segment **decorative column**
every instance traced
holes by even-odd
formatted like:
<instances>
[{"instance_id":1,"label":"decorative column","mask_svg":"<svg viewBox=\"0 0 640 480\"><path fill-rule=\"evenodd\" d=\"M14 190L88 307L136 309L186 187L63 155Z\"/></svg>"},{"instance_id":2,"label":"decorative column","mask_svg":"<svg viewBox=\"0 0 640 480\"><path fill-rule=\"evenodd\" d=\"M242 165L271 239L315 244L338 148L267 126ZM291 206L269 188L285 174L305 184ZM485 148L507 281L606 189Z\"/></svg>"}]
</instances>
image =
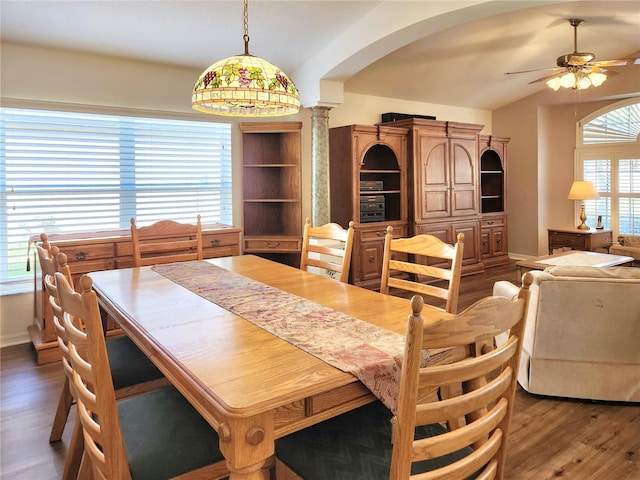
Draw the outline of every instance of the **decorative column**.
<instances>
[{"instance_id":1,"label":"decorative column","mask_svg":"<svg viewBox=\"0 0 640 480\"><path fill-rule=\"evenodd\" d=\"M313 226L322 225L330 222L330 199L329 170L329 132L328 123L330 107L316 106L312 108L311 135L311 155L312 177L311 218Z\"/></svg>"}]
</instances>

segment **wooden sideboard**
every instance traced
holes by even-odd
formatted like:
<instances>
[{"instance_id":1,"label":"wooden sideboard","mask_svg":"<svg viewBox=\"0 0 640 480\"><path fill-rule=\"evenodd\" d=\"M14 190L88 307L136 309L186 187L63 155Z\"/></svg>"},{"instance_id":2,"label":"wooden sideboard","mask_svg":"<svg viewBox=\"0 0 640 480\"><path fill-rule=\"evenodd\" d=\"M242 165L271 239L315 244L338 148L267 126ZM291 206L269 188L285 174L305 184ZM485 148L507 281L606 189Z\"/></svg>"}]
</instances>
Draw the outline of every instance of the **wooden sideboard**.
<instances>
[{"instance_id":1,"label":"wooden sideboard","mask_svg":"<svg viewBox=\"0 0 640 480\"><path fill-rule=\"evenodd\" d=\"M608 254L609 248L613 242L613 237L612 230L591 228L587 230L582 230L575 228L550 228L548 231L548 244L549 254L553 254L555 249L565 249L589 251L602 251Z\"/></svg>"},{"instance_id":2,"label":"wooden sideboard","mask_svg":"<svg viewBox=\"0 0 640 480\"><path fill-rule=\"evenodd\" d=\"M76 283L80 276L94 271L133 267L133 253L131 241L130 228L106 231L69 234L48 234L49 241L67 255L70 268ZM28 329L30 338L35 348L38 365L53 362L61 359L57 344L57 339L52 320L52 314L48 298L43 287L37 254L29 261L33 265L34 279L34 322ZM203 242L203 258L211 258L239 255L241 253L240 228L219 224L207 224L202 226ZM40 241L40 236L34 236L29 239L29 245Z\"/></svg>"}]
</instances>

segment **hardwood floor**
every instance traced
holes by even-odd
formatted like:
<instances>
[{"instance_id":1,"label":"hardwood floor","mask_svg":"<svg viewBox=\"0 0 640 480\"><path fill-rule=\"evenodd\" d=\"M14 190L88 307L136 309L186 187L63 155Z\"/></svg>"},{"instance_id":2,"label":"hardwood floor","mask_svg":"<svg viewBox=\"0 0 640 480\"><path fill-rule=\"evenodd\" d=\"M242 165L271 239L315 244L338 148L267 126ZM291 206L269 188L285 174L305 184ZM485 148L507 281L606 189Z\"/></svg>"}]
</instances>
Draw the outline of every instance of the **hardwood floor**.
<instances>
[{"instance_id":1,"label":"hardwood floor","mask_svg":"<svg viewBox=\"0 0 640 480\"><path fill-rule=\"evenodd\" d=\"M507 480L549 480L553 479L586 480L640 480L640 404L594 402L538 397L519 390L511 424L506 475ZM75 414L73 408L68 427L61 442L51 445L48 441L51 422L63 380L63 374L59 363L38 366L31 343L1 349L0 355L1 381L0 448L0 480L51 480L60 478ZM494 281L505 279L516 283L517 277L514 262L510 265L492 268L479 275L463 277L461 284L460 309L464 308L483 296L490 295Z\"/></svg>"}]
</instances>

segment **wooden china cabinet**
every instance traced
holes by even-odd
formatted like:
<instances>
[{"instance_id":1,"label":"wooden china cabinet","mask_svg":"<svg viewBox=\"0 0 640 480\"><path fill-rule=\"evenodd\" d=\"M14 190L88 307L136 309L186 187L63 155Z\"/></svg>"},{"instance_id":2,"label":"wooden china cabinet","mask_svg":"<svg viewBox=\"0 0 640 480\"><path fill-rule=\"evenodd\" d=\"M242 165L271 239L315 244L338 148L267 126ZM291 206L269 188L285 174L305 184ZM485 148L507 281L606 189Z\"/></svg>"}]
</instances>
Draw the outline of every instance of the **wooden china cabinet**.
<instances>
[{"instance_id":1,"label":"wooden china cabinet","mask_svg":"<svg viewBox=\"0 0 640 480\"><path fill-rule=\"evenodd\" d=\"M507 220L506 175L507 163L507 148L510 139L504 137L480 136L480 201L482 217L482 260L485 266L495 266L509 263L508 249Z\"/></svg>"},{"instance_id":2,"label":"wooden china cabinet","mask_svg":"<svg viewBox=\"0 0 640 480\"><path fill-rule=\"evenodd\" d=\"M301 134L302 122L246 122L240 124L243 149L243 208L244 252L261 256L297 267L299 263L302 241Z\"/></svg>"},{"instance_id":3,"label":"wooden china cabinet","mask_svg":"<svg viewBox=\"0 0 640 480\"><path fill-rule=\"evenodd\" d=\"M351 220L356 221L351 267L350 282L360 286L376 289L380 286L384 240L387 225L393 226L395 237L408 237L407 214L407 174L406 169L407 129L385 126L351 125L329 129L330 163L331 221L346 227Z\"/></svg>"},{"instance_id":4,"label":"wooden china cabinet","mask_svg":"<svg viewBox=\"0 0 640 480\"><path fill-rule=\"evenodd\" d=\"M481 234L482 216L479 204L478 169L479 133L482 129L482 125L412 118L392 123L396 126L403 126L409 128L408 172L409 190L409 227L410 235L425 234L433 235L450 244L454 244L458 233L464 233L463 274L479 272L484 269L481 252Z\"/></svg>"}]
</instances>

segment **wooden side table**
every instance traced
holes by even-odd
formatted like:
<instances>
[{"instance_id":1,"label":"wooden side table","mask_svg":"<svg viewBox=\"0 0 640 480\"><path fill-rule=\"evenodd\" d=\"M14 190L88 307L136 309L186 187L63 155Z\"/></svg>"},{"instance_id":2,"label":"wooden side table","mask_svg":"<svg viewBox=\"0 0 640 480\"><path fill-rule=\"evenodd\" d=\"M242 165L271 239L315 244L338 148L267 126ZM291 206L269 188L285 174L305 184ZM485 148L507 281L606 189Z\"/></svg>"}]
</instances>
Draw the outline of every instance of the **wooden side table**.
<instances>
[{"instance_id":1,"label":"wooden side table","mask_svg":"<svg viewBox=\"0 0 640 480\"><path fill-rule=\"evenodd\" d=\"M573 227L569 228L548 229L548 242L549 254L553 254L555 249L566 248L573 250L593 251L602 250L608 253L609 249L613 242L612 230L591 228L588 230L581 230Z\"/></svg>"}]
</instances>

